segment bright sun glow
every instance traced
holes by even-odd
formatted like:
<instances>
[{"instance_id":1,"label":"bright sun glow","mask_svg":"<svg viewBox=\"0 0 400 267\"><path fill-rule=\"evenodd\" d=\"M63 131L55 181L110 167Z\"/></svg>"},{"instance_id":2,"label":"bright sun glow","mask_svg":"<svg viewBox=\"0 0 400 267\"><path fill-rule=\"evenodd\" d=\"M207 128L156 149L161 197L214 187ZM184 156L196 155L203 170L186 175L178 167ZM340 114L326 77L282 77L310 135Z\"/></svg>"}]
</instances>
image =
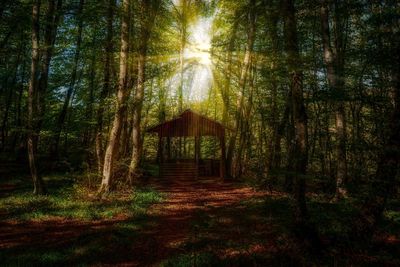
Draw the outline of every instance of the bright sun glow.
<instances>
[{"instance_id":1,"label":"bright sun glow","mask_svg":"<svg viewBox=\"0 0 400 267\"><path fill-rule=\"evenodd\" d=\"M184 81L183 90L184 98L190 101L202 101L206 99L213 84L212 60L210 52L211 48L211 30L213 19L212 15L211 17L201 18L189 27L189 35L188 42L184 51ZM173 92L179 87L179 82L181 77L179 72L176 72L169 84L170 87Z\"/></svg>"},{"instance_id":2,"label":"bright sun glow","mask_svg":"<svg viewBox=\"0 0 400 267\"><path fill-rule=\"evenodd\" d=\"M189 44L185 51L184 55L186 59L198 59L199 63L203 65L210 66L212 62L211 61L210 51L211 47L211 39L210 34L212 19L210 18L202 18L194 25L190 29L191 34L189 40Z\"/></svg>"},{"instance_id":3,"label":"bright sun glow","mask_svg":"<svg viewBox=\"0 0 400 267\"><path fill-rule=\"evenodd\" d=\"M211 53L210 55L211 45L211 35L212 17L207 18L202 18L190 27L190 31L189 44L185 50L184 56L187 61L195 60L198 64L193 66L194 70L193 75L189 89L189 100L199 101L204 100L207 96L213 81Z\"/></svg>"},{"instance_id":4,"label":"bright sun glow","mask_svg":"<svg viewBox=\"0 0 400 267\"><path fill-rule=\"evenodd\" d=\"M188 59L194 59L198 61L198 63L202 65L209 66L212 64L211 59L210 53L206 51L200 50L196 47L191 47L186 50L184 54L184 57Z\"/></svg>"}]
</instances>

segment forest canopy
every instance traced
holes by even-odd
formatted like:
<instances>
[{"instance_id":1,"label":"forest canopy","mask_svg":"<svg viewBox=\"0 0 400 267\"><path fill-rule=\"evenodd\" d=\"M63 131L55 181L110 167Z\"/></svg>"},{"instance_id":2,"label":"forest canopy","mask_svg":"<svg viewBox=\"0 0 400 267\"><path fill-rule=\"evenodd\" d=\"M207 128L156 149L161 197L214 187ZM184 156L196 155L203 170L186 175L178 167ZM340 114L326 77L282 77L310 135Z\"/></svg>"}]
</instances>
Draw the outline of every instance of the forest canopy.
<instances>
[{"instance_id":1,"label":"forest canopy","mask_svg":"<svg viewBox=\"0 0 400 267\"><path fill-rule=\"evenodd\" d=\"M353 214L349 240L371 240L389 209L399 217L400 115L400 3L393 0L316 1L292 0L59 0L2 0L0 7L0 177L6 183L20 172L24 178L23 183L32 187L34 195L51 195L52 173L77 175L75 185L86 188L100 200L109 198L113 193L135 189L142 183L171 171L175 178L207 173L229 182L245 182L260 190L285 194L291 199L294 225L310 243L317 247L324 241L319 226L314 223L312 197L318 196L328 203L345 203L358 211ZM146 130L157 125L181 118L188 110L225 128L223 136L159 136ZM195 160L196 174L189 169L162 169L163 163L191 162Z\"/></svg>"}]
</instances>

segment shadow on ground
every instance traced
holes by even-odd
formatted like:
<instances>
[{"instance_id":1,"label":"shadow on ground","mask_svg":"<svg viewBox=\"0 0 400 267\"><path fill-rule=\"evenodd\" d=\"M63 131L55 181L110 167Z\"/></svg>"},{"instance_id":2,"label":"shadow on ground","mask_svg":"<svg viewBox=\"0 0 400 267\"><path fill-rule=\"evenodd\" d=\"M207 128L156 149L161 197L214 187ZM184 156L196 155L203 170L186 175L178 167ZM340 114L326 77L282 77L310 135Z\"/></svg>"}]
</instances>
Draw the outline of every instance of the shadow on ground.
<instances>
[{"instance_id":1,"label":"shadow on ground","mask_svg":"<svg viewBox=\"0 0 400 267\"><path fill-rule=\"evenodd\" d=\"M122 265L127 266L332 266L338 265L367 266L395 266L400 262L398 256L400 251L398 245L377 249L374 256L370 249L358 254L358 250L349 250L350 257L344 254L343 249L348 248L348 244L338 243L321 255L314 254L308 245L297 239L293 233L292 200L288 195L280 192L257 191L247 186L230 182L223 182L216 178L196 180L183 179L172 181L163 181L153 178L129 195L115 197L106 201L92 200L69 200L69 190L72 185L69 181L53 181L50 187L54 196L31 199L27 196L13 199L13 194L28 194L26 188L15 186L15 192L0 197L0 216L5 219L0 223L0 261L3 265L20 266ZM346 240L347 227L353 212L345 202L336 204L318 202L311 200L310 209L316 224L321 226L323 237L330 240Z\"/></svg>"}]
</instances>

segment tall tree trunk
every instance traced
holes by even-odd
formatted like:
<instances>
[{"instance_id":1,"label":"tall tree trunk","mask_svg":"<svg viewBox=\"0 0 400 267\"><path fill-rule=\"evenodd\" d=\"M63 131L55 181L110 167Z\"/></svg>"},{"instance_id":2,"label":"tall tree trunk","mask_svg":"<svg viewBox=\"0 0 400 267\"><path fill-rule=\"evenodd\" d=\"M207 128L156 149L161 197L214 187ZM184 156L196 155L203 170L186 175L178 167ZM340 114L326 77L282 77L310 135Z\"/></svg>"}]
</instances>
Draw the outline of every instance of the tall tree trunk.
<instances>
[{"instance_id":1,"label":"tall tree trunk","mask_svg":"<svg viewBox=\"0 0 400 267\"><path fill-rule=\"evenodd\" d=\"M141 124L142 110L145 86L146 57L147 55L148 44L158 7L158 0L149 1L147 0L141 0L141 10L140 14L142 14L141 21L141 28L138 61L138 69L137 86L134 98L134 103L132 138L132 155L130 164L129 175L130 182L132 185L134 176L137 176L142 152L142 141Z\"/></svg>"},{"instance_id":2,"label":"tall tree trunk","mask_svg":"<svg viewBox=\"0 0 400 267\"><path fill-rule=\"evenodd\" d=\"M158 98L159 102L158 113L158 123L160 124L166 121L166 99L167 95L166 94L166 90L165 86L162 85L163 80L159 81L156 85L160 88L158 91ZM161 137L159 137L159 140L157 152L157 163L161 163L163 162L164 154L164 139Z\"/></svg>"},{"instance_id":3,"label":"tall tree trunk","mask_svg":"<svg viewBox=\"0 0 400 267\"><path fill-rule=\"evenodd\" d=\"M227 156L226 167L228 171L227 173L228 177L232 175L231 171L233 162L234 155L234 151L236 144L236 140L240 129L241 121L243 117L243 112L244 96L248 73L251 63L255 38L256 25L255 24L256 20L255 9L255 0L249 0L249 12L248 14L249 28L246 49L241 71L239 82L239 90L237 101L237 105L235 123L234 130L230 138L227 151Z\"/></svg>"},{"instance_id":4,"label":"tall tree trunk","mask_svg":"<svg viewBox=\"0 0 400 267\"><path fill-rule=\"evenodd\" d=\"M31 70L31 74L28 91L28 101L27 105L28 109L28 118L27 122L28 130L27 142L28 154L30 170L34 188L33 193L36 194L44 194L46 191L42 178L38 174L36 164L36 159L37 141L38 137L34 128L35 126L36 115L35 102L35 95L36 93L38 80L37 80L39 69L39 38L40 27L39 25L41 0L37 0L33 3L32 12L32 32L31 36L32 42L32 53Z\"/></svg>"},{"instance_id":5,"label":"tall tree trunk","mask_svg":"<svg viewBox=\"0 0 400 267\"><path fill-rule=\"evenodd\" d=\"M127 109L127 100L128 96L127 81L128 57L129 47L129 25L131 17L130 16L130 0L123 0L122 5L121 39L120 63L119 84L117 94L117 99L116 112L114 116L113 125L110 134L108 144L105 155L102 179L101 185L98 193L103 195L109 193L112 182L112 172L115 155L118 149L118 144L122 126L122 122L123 116Z\"/></svg>"},{"instance_id":6,"label":"tall tree trunk","mask_svg":"<svg viewBox=\"0 0 400 267\"><path fill-rule=\"evenodd\" d=\"M305 191L306 185L305 176L307 172L308 157L307 136L307 117L303 97L303 87L302 80L303 76L299 51L297 35L297 23L295 14L294 1L292 0L283 0L285 20L284 30L287 56L287 61L291 84L292 102L291 100L295 134L294 139L293 159L295 175L295 193L294 193L296 201L296 220L299 225L306 226L308 219L308 212L306 204Z\"/></svg>"},{"instance_id":7,"label":"tall tree trunk","mask_svg":"<svg viewBox=\"0 0 400 267\"><path fill-rule=\"evenodd\" d=\"M324 60L326 65L328 82L332 93L336 100L335 105L336 110L335 115L336 141L337 142L336 149L337 170L336 171L336 189L335 198L339 199L346 196L347 192L344 186L344 181L346 180L347 172L346 145L346 121L345 108L343 102L343 84L341 74L339 70L343 70L343 60L339 60L341 48L337 47L333 51L331 44L331 35L329 23L329 8L326 0L324 0L321 6L321 18L322 32L323 50ZM340 35L343 33L336 33ZM334 42L337 44L341 42Z\"/></svg>"},{"instance_id":8,"label":"tall tree trunk","mask_svg":"<svg viewBox=\"0 0 400 267\"><path fill-rule=\"evenodd\" d=\"M62 0L57 0L57 6L55 0L49 0L48 7L46 14L46 24L44 36L44 46L42 56L42 60L40 73L40 77L38 83L38 89L35 97L39 100L36 101L38 113L37 124L36 128L38 132L38 139L39 137L39 133L41 129L44 118L45 111L46 105L46 97L48 85L48 81L50 65L51 60L53 55L53 51L56 38L57 29L61 16Z\"/></svg>"},{"instance_id":9,"label":"tall tree trunk","mask_svg":"<svg viewBox=\"0 0 400 267\"><path fill-rule=\"evenodd\" d=\"M235 45L237 30L239 24L239 20L235 20L235 22L232 27L232 31L230 39L228 46L227 57L226 74L223 89L221 93L223 100L223 112L222 117L224 125L228 126L229 117L230 99L230 94L231 80L233 72L232 63L233 59L233 53ZM229 156L226 162L225 169L225 173L228 178L231 177L231 166L233 154L233 149L229 150L230 146L229 145L228 152ZM239 12L235 12L235 16L236 18ZM225 137L223 141L225 142Z\"/></svg>"},{"instance_id":10,"label":"tall tree trunk","mask_svg":"<svg viewBox=\"0 0 400 267\"><path fill-rule=\"evenodd\" d=\"M239 143L238 141L236 168L235 174L237 178L240 178L244 172L246 165L246 155L245 150L250 151L251 147L251 127L250 129L251 121L251 114L253 106L253 99L254 83L256 67L255 68L256 63L254 59L252 59L250 68L249 73L249 85L247 100L243 103L242 108L243 109L239 135Z\"/></svg>"},{"instance_id":11,"label":"tall tree trunk","mask_svg":"<svg viewBox=\"0 0 400 267\"><path fill-rule=\"evenodd\" d=\"M114 14L115 0L109 0L108 4L107 21L107 33L105 47L105 60L104 69L103 86L100 95L99 106L97 111L97 115L96 144L96 153L98 174L102 176L104 155L103 146L103 124L104 104L104 100L108 95L110 91L111 84L111 76L112 72L111 68L113 63L112 59L114 46L113 45L113 22Z\"/></svg>"},{"instance_id":12,"label":"tall tree trunk","mask_svg":"<svg viewBox=\"0 0 400 267\"><path fill-rule=\"evenodd\" d=\"M76 18L78 22L78 30L76 40L76 48L74 57L74 61L72 70L70 83L66 93L65 99L57 121L56 128L54 136L54 142L51 149L51 154L52 158L58 158L59 154L59 145L60 137L64 124L67 115L69 104L70 106L71 97L74 91L76 82L81 48L82 38L83 19L82 14L84 6L84 0L80 0L78 8L76 15Z\"/></svg>"},{"instance_id":13,"label":"tall tree trunk","mask_svg":"<svg viewBox=\"0 0 400 267\"><path fill-rule=\"evenodd\" d=\"M50 0L46 14L46 25L44 37L44 46L39 80L36 79L39 75L39 63L40 59L39 50L39 37L40 29L39 25L40 17L40 11L41 1L37 0L33 3L32 22L32 52L31 75L28 92L28 140L27 144L29 163L34 186L34 194L42 194L46 193L46 189L44 185L43 181L38 173L36 165L36 156L39 138L44 115L46 94L48 83L49 68L53 49L56 37L57 27L61 14L62 0L58 0L56 7L55 0Z\"/></svg>"},{"instance_id":14,"label":"tall tree trunk","mask_svg":"<svg viewBox=\"0 0 400 267\"><path fill-rule=\"evenodd\" d=\"M285 178L284 187L287 192L293 192L293 187L295 176L294 164L295 154L295 141L294 143L295 135L295 130L293 112L293 95L292 84L290 87L287 102L287 107L288 115L287 113L286 136L286 146L287 154L286 171Z\"/></svg>"},{"instance_id":15,"label":"tall tree trunk","mask_svg":"<svg viewBox=\"0 0 400 267\"><path fill-rule=\"evenodd\" d=\"M271 52L272 52L271 61L271 65L270 70L272 74L271 77L271 116L269 120L269 126L271 130L272 135L268 144L268 151L266 167L267 177L272 177L271 172L278 167L280 159L278 161L280 151L281 141L283 135L283 131L287 121L287 116L283 116L283 124L279 123L278 98L278 68L279 46L278 42L279 38L278 35L278 26L279 12L275 11L272 11L268 14L270 18L270 26L267 31L268 32L268 36L272 43Z\"/></svg>"}]
</instances>

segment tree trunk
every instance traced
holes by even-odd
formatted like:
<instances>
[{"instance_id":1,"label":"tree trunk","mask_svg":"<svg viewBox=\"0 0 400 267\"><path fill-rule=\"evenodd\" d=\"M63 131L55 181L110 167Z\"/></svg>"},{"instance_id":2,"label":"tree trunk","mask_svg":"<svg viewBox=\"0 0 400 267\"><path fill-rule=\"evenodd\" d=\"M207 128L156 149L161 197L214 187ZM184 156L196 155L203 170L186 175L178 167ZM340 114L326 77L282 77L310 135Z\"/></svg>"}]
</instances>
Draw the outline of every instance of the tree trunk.
<instances>
[{"instance_id":1,"label":"tree trunk","mask_svg":"<svg viewBox=\"0 0 400 267\"><path fill-rule=\"evenodd\" d=\"M40 27L39 29L40 10L41 0L37 0L33 3L32 12L32 32L31 36L32 42L32 52L31 71L31 75L28 90L28 101L27 105L28 109L28 118L27 122L28 130L27 142L28 154L30 170L34 188L33 193L36 194L44 194L46 191L42 178L38 174L36 164L37 137L34 127L34 122L36 118L35 101L35 96L37 88L37 83L39 59L39 37Z\"/></svg>"},{"instance_id":2,"label":"tree trunk","mask_svg":"<svg viewBox=\"0 0 400 267\"><path fill-rule=\"evenodd\" d=\"M331 46L329 19L329 9L326 0L321 4L321 15L322 35L324 60L326 65L328 82L332 93L336 100L335 103L336 108L335 117L336 141L337 142L336 149L337 170L336 173L336 189L335 198L338 199L345 197L347 194L344 184L347 174L346 143L346 120L345 109L342 98L343 92L343 83L338 70L343 69L343 60L338 60L338 52L341 51L341 47L336 47L335 54Z\"/></svg>"},{"instance_id":3,"label":"tree trunk","mask_svg":"<svg viewBox=\"0 0 400 267\"><path fill-rule=\"evenodd\" d=\"M134 103L132 138L132 154L129 171L129 180L131 185L133 182L133 178L139 174L138 170L139 168L142 151L142 141L141 124L142 110L145 86L146 57L147 55L148 43L151 33L158 7L158 0L150 2L143 0L141 3L141 29L138 62L138 76L136 92L134 98Z\"/></svg>"},{"instance_id":4,"label":"tree trunk","mask_svg":"<svg viewBox=\"0 0 400 267\"><path fill-rule=\"evenodd\" d=\"M123 116L127 109L127 100L128 96L127 83L127 78L129 37L130 9L130 0L123 0L122 7L121 38L119 84L117 94L117 99L116 112L114 116L113 125L110 134L107 148L105 153L102 180L99 190L99 194L103 195L109 193L112 182L112 172L115 155L118 149L118 144L121 131Z\"/></svg>"},{"instance_id":5,"label":"tree trunk","mask_svg":"<svg viewBox=\"0 0 400 267\"><path fill-rule=\"evenodd\" d=\"M36 156L41 126L43 121L45 106L46 94L48 83L49 67L56 36L58 22L61 14L60 11L62 4L62 0L58 0L56 7L55 0L50 0L46 16L46 25L44 39L45 39L43 53L43 61L41 65L40 77L38 81L40 56L39 39L40 29L39 25L40 21L40 11L41 1L37 0L33 3L32 18L32 52L31 75L28 91L28 139L27 143L29 163L34 186L34 194L42 194L46 193L46 189L44 185L43 181L38 173L36 165Z\"/></svg>"},{"instance_id":6,"label":"tree trunk","mask_svg":"<svg viewBox=\"0 0 400 267\"><path fill-rule=\"evenodd\" d=\"M35 97L39 100L36 101L38 113L37 124L36 128L38 132L38 140L39 138L39 134L44 118L45 111L46 105L46 98L48 83L50 64L52 58L54 46L56 38L57 29L61 16L62 0L57 0L57 6L55 0L49 0L48 8L46 16L46 25L44 37L44 47L42 57L42 61L39 81L38 82L38 89Z\"/></svg>"},{"instance_id":7,"label":"tree trunk","mask_svg":"<svg viewBox=\"0 0 400 267\"><path fill-rule=\"evenodd\" d=\"M271 130L272 134L268 143L268 152L266 166L265 170L266 172L266 176L272 178L275 176L270 173L277 167L275 159L279 157L277 154L280 153L280 144L283 132L284 131L280 131L279 117L278 104L278 75L279 77L278 68L278 57L280 56L279 49L279 39L278 32L279 12L277 11L275 6L272 6L271 11L267 14L269 18L269 26L267 29L268 38L271 40L271 62L269 71L272 73L270 77L271 81L271 115L268 124ZM269 5L269 1L265 1L265 5ZM283 119L284 123L283 128L286 124L286 120Z\"/></svg>"},{"instance_id":8,"label":"tree trunk","mask_svg":"<svg viewBox=\"0 0 400 267\"><path fill-rule=\"evenodd\" d=\"M287 158L286 167L286 173L285 178L284 187L287 192L293 192L293 188L295 177L294 162L295 156L295 141L294 143L295 135L295 130L293 112L293 100L292 87L290 84L290 87L287 102L287 106L288 112L287 116L286 135Z\"/></svg>"},{"instance_id":9,"label":"tree trunk","mask_svg":"<svg viewBox=\"0 0 400 267\"><path fill-rule=\"evenodd\" d=\"M141 47L140 49L138 61L138 81L136 91L134 98L134 106L132 132L132 152L130 165L129 172L129 179L130 183L132 185L134 177L138 174L138 170L140 161L142 147L141 142L141 114L142 110L144 93L145 81L145 68L146 62L147 45L147 40L143 40L142 45L145 45L146 47Z\"/></svg>"},{"instance_id":10,"label":"tree trunk","mask_svg":"<svg viewBox=\"0 0 400 267\"><path fill-rule=\"evenodd\" d=\"M103 146L103 122L104 106L104 102L105 98L109 95L111 84L111 68L113 61L112 59L113 55L113 22L114 14L115 0L109 0L108 8L107 21L107 33L105 47L105 62L104 69L103 86L100 95L99 103L99 107L97 111L97 115L96 144L96 153L98 174L102 176L104 155Z\"/></svg>"},{"instance_id":11,"label":"tree trunk","mask_svg":"<svg viewBox=\"0 0 400 267\"><path fill-rule=\"evenodd\" d=\"M284 31L286 44L287 60L291 84L292 102L292 113L294 124L294 144L293 155L295 178L295 191L294 195L296 200L296 223L302 226L306 226L308 219L308 212L306 204L305 191L306 185L305 176L307 172L308 157L307 136L307 117L303 97L303 86L302 81L303 75L301 67L301 63L298 45L297 32L297 23L295 15L294 0L285 0L283 1L285 20Z\"/></svg>"},{"instance_id":12,"label":"tree trunk","mask_svg":"<svg viewBox=\"0 0 400 267\"><path fill-rule=\"evenodd\" d=\"M83 19L82 14L84 6L84 0L80 0L76 16L78 23L78 28L75 53L73 66L72 70L70 83L66 94L62 109L60 112L57 122L56 128L54 136L54 142L51 149L51 157L57 159L59 155L59 147L60 135L62 131L67 114L69 105L70 105L71 97L74 91L76 82L79 61L81 45L82 41L82 37Z\"/></svg>"},{"instance_id":13,"label":"tree trunk","mask_svg":"<svg viewBox=\"0 0 400 267\"><path fill-rule=\"evenodd\" d=\"M236 141L240 128L241 121L243 117L243 109L244 95L247 79L248 72L251 64L255 35L256 28L255 24L256 20L255 9L255 0L249 0L249 14L248 12L249 27L246 50L242 66L241 73L239 81L239 92L237 100L237 106L235 122L234 130L230 138L227 151L227 162L226 160L227 175L230 176L232 175L231 171L233 162L234 154L234 150L236 145Z\"/></svg>"},{"instance_id":14,"label":"tree trunk","mask_svg":"<svg viewBox=\"0 0 400 267\"><path fill-rule=\"evenodd\" d=\"M250 144L251 136L251 127L250 129L251 121L251 114L253 106L253 99L254 83L256 67L255 68L256 62L252 59L249 73L249 84L248 95L246 100L242 106L243 111L241 116L242 116L240 127L239 138L237 153L236 169L235 174L237 178L240 178L244 172L246 165L246 160L245 162L246 155L245 150L249 151L251 148L251 142Z\"/></svg>"},{"instance_id":15,"label":"tree trunk","mask_svg":"<svg viewBox=\"0 0 400 267\"><path fill-rule=\"evenodd\" d=\"M230 39L227 50L227 58L226 72L223 89L221 92L223 102L222 121L226 128L228 126L229 116L230 98L230 94L231 80L233 72L232 64L233 58L233 53L237 31L238 26L239 24L239 20L235 20L235 22L232 27L232 31ZM225 171L224 171L226 178L231 177L231 169L233 153L231 146L229 146L228 151L229 156L224 155L225 159ZM238 12L236 12L234 17L238 17ZM224 140L225 143L225 137ZM225 147L224 150L225 152Z\"/></svg>"}]
</instances>

